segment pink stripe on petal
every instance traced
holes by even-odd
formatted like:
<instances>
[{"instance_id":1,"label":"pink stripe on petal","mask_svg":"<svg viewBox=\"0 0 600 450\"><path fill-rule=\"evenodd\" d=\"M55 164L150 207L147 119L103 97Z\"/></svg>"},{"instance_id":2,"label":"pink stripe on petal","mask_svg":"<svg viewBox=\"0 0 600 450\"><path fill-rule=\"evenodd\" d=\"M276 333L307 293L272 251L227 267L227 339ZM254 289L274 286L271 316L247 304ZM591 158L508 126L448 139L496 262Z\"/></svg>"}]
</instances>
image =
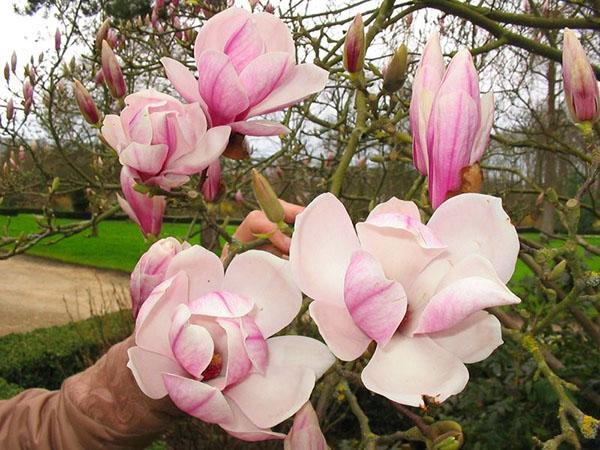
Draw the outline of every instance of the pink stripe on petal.
<instances>
[{"instance_id":1,"label":"pink stripe on petal","mask_svg":"<svg viewBox=\"0 0 600 450\"><path fill-rule=\"evenodd\" d=\"M441 96L441 90L433 106L428 126L429 180L429 191L432 208L436 209L443 203L451 192L458 190L461 185L461 170L468 165L476 134L479 127L479 101L475 102L466 91L455 91Z\"/></svg>"},{"instance_id":2,"label":"pink stripe on petal","mask_svg":"<svg viewBox=\"0 0 600 450\"><path fill-rule=\"evenodd\" d=\"M230 59L237 73L240 74L251 62L259 57L265 52L265 46L256 26L250 18L232 35L225 45L223 51Z\"/></svg>"},{"instance_id":3,"label":"pink stripe on petal","mask_svg":"<svg viewBox=\"0 0 600 450\"><path fill-rule=\"evenodd\" d=\"M464 278L451 284L440 291L429 301L422 314L415 334L432 333L448 329L452 327L474 313L488 307L520 303L520 299L511 292L502 284L482 277L475 276Z\"/></svg>"},{"instance_id":4,"label":"pink stripe on petal","mask_svg":"<svg viewBox=\"0 0 600 450\"><path fill-rule=\"evenodd\" d=\"M244 70L240 73L240 80L246 89L251 107L259 103L263 100L274 90L287 74L293 64L293 61L288 53L280 52L275 52L266 54L260 56L246 66Z\"/></svg>"},{"instance_id":5,"label":"pink stripe on petal","mask_svg":"<svg viewBox=\"0 0 600 450\"><path fill-rule=\"evenodd\" d=\"M254 308L254 302L251 300L233 293L224 291L214 291L206 294L189 302L189 307L192 314L209 316L213 317L234 318L241 317L249 313Z\"/></svg>"},{"instance_id":6,"label":"pink stripe on petal","mask_svg":"<svg viewBox=\"0 0 600 450\"><path fill-rule=\"evenodd\" d=\"M267 343L260 330L251 316L244 316L241 320L241 330L244 341L244 346L247 354L255 370L264 375L269 360L269 356Z\"/></svg>"},{"instance_id":7,"label":"pink stripe on petal","mask_svg":"<svg viewBox=\"0 0 600 450\"><path fill-rule=\"evenodd\" d=\"M217 389L205 383L187 378L167 373L163 373L163 379L165 386L170 398L179 409L205 422L212 423L217 423L229 421L233 420L233 414L223 394Z\"/></svg>"},{"instance_id":8,"label":"pink stripe on petal","mask_svg":"<svg viewBox=\"0 0 600 450\"><path fill-rule=\"evenodd\" d=\"M244 87L240 81L233 65L224 53L208 50L201 54L198 60L199 82L199 92L209 108L212 126L225 125L235 120L233 119L249 107L249 101Z\"/></svg>"},{"instance_id":9,"label":"pink stripe on petal","mask_svg":"<svg viewBox=\"0 0 600 450\"><path fill-rule=\"evenodd\" d=\"M227 353L225 361L225 387L238 383L247 377L252 368L252 363L246 350L244 337L242 333L240 319L226 319L220 318L216 321L225 331L227 338Z\"/></svg>"},{"instance_id":10,"label":"pink stripe on petal","mask_svg":"<svg viewBox=\"0 0 600 450\"><path fill-rule=\"evenodd\" d=\"M386 278L380 263L371 255L365 251L359 250L354 253L345 277L344 298L348 310L354 321L362 331L381 345L387 344L399 326L406 312L407 304L406 294L401 284Z\"/></svg>"}]
</instances>

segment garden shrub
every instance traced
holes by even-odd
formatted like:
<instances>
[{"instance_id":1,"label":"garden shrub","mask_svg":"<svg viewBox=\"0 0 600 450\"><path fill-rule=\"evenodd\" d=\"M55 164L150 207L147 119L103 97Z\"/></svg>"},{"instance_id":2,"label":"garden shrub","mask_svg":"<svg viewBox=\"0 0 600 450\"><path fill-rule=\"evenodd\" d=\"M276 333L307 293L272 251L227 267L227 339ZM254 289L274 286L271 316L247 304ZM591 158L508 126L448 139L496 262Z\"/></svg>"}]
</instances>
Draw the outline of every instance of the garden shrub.
<instances>
[{"instance_id":1,"label":"garden shrub","mask_svg":"<svg viewBox=\"0 0 600 450\"><path fill-rule=\"evenodd\" d=\"M18 385L23 388L40 387L50 389L57 389L65 378L86 368L105 352L110 346L128 336L132 330L131 312L126 310L99 316L95 316L82 321L72 322L66 325L49 327L22 334L10 334L0 338L0 378L7 383L6 387L0 381L0 393L9 397L10 386Z\"/></svg>"},{"instance_id":2,"label":"garden shrub","mask_svg":"<svg viewBox=\"0 0 600 450\"><path fill-rule=\"evenodd\" d=\"M0 400L8 399L14 396L23 390L23 388L17 385L8 382L4 379L0 377Z\"/></svg>"}]
</instances>

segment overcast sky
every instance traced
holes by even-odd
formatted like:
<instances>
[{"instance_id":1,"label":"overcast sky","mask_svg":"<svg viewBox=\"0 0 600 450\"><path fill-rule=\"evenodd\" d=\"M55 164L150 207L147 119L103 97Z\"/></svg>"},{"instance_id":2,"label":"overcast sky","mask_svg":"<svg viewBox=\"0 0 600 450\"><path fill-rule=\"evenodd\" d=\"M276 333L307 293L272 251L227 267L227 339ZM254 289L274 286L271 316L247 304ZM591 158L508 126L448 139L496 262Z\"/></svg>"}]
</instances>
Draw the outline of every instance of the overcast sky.
<instances>
[{"instance_id":1,"label":"overcast sky","mask_svg":"<svg viewBox=\"0 0 600 450\"><path fill-rule=\"evenodd\" d=\"M45 17L40 13L32 17L19 15L14 12L13 4L23 5L25 0L0 0L0 71L2 71L5 63L9 61L13 51L16 51L18 58L18 70L22 70L22 68L32 55L36 57L41 52L53 49L53 37L56 29L57 23L54 17ZM6 92L6 84L3 77L0 81L0 99ZM22 72L18 72L21 77Z\"/></svg>"}]
</instances>

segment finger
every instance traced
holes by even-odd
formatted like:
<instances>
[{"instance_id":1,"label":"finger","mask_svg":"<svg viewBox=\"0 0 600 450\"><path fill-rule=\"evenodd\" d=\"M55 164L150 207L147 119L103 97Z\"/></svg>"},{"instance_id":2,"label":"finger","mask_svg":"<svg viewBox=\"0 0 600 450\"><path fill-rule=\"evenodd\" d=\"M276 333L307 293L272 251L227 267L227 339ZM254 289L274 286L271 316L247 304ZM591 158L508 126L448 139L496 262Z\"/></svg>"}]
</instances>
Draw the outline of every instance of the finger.
<instances>
[{"instance_id":1,"label":"finger","mask_svg":"<svg viewBox=\"0 0 600 450\"><path fill-rule=\"evenodd\" d=\"M280 251L287 254L289 251L291 240L287 235L278 230L276 225L269 221L266 216L262 211L252 211L241 224L234 234L234 238L245 243L250 242L256 239L258 234L268 235L268 238L275 247Z\"/></svg>"},{"instance_id":2,"label":"finger","mask_svg":"<svg viewBox=\"0 0 600 450\"><path fill-rule=\"evenodd\" d=\"M284 211L284 218L285 222L290 223L294 223L296 216L302 212L306 208L296 204L290 203L280 199L279 200L283 207Z\"/></svg>"}]
</instances>

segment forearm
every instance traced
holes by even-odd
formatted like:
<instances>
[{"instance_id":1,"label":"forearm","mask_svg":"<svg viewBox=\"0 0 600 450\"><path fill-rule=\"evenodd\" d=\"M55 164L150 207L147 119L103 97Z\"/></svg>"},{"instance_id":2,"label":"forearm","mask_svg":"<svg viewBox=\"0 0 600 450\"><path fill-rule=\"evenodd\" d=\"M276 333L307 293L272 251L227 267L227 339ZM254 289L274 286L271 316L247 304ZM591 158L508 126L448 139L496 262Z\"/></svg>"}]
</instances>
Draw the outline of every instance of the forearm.
<instances>
[{"instance_id":1,"label":"forearm","mask_svg":"<svg viewBox=\"0 0 600 450\"><path fill-rule=\"evenodd\" d=\"M168 399L157 401L151 400L140 391L131 373L127 367L127 349L134 344L130 338L112 347L96 364L86 370L65 380L59 391L48 391L40 389L30 389L9 400L0 402L0 448L15 449L124 449L144 448L176 417L181 415Z\"/></svg>"}]
</instances>

